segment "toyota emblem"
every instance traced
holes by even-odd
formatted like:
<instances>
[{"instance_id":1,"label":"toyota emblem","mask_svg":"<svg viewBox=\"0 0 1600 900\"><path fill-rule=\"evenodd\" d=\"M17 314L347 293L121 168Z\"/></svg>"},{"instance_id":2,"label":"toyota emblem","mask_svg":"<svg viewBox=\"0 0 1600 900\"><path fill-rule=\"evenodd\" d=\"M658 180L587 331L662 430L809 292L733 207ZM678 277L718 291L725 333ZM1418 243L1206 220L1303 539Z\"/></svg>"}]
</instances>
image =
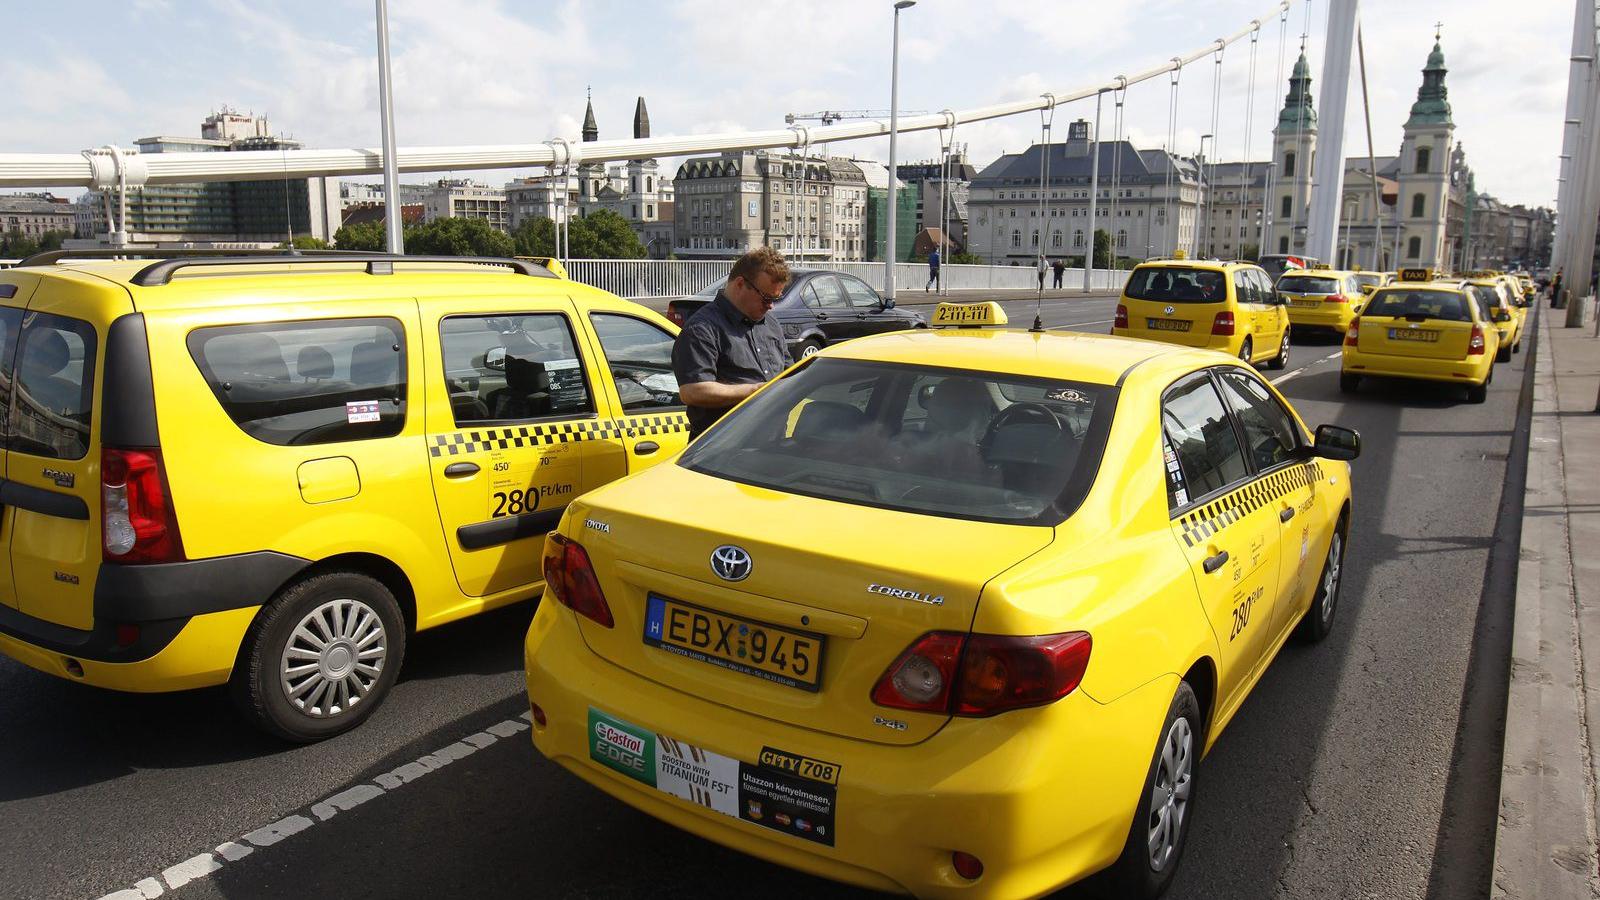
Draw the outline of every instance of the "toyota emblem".
<instances>
[{"instance_id":1,"label":"toyota emblem","mask_svg":"<svg viewBox=\"0 0 1600 900\"><path fill-rule=\"evenodd\" d=\"M751 573L753 566L751 558L744 549L733 545L723 545L715 549L711 555L710 564L712 571L719 577L727 581L736 582L746 579Z\"/></svg>"},{"instance_id":2,"label":"toyota emblem","mask_svg":"<svg viewBox=\"0 0 1600 900\"><path fill-rule=\"evenodd\" d=\"M1164 308L1164 313L1167 315L1171 315L1175 313L1175 307L1169 305Z\"/></svg>"}]
</instances>

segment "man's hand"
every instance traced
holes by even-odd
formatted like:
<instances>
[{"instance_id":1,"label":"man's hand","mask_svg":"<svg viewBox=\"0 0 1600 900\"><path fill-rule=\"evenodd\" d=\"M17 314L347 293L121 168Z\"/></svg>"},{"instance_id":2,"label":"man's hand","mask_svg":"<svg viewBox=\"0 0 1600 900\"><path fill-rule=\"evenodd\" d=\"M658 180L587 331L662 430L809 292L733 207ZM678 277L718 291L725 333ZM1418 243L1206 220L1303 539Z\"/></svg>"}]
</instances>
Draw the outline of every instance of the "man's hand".
<instances>
[{"instance_id":1,"label":"man's hand","mask_svg":"<svg viewBox=\"0 0 1600 900\"><path fill-rule=\"evenodd\" d=\"M764 385L758 383L746 384L729 384L713 381L679 384L679 394L684 403L691 406L714 408L724 408L736 404Z\"/></svg>"}]
</instances>

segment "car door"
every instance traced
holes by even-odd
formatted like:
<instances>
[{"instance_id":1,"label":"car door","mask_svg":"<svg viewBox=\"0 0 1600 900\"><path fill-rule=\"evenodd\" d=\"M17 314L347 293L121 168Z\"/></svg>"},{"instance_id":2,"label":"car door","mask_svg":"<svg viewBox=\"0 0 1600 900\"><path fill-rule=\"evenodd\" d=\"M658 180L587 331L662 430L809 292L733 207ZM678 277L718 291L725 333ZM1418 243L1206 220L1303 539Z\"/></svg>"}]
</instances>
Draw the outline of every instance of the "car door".
<instances>
[{"instance_id":1,"label":"car door","mask_svg":"<svg viewBox=\"0 0 1600 900\"><path fill-rule=\"evenodd\" d=\"M0 272L0 485L7 472L8 439L16 353L26 305L38 280L34 276ZM14 525L14 512L6 506L0 506L0 558L9 560L11 538ZM14 608L18 606L11 567L7 565L5 574L0 577L0 605Z\"/></svg>"},{"instance_id":2,"label":"car door","mask_svg":"<svg viewBox=\"0 0 1600 900\"><path fill-rule=\"evenodd\" d=\"M887 309L880 295L862 280L849 275L837 275L856 314L858 336L862 336L905 328L903 320L893 309Z\"/></svg>"},{"instance_id":3,"label":"car door","mask_svg":"<svg viewBox=\"0 0 1600 900\"><path fill-rule=\"evenodd\" d=\"M1254 280L1247 269L1240 268L1233 271L1233 283L1240 330L1252 337L1252 358L1258 358L1269 349L1275 350L1277 344L1270 333L1265 305Z\"/></svg>"},{"instance_id":4,"label":"car door","mask_svg":"<svg viewBox=\"0 0 1600 900\"><path fill-rule=\"evenodd\" d=\"M600 417L594 387L599 375L581 340L575 309L569 300L510 297L500 301L484 298L423 300L422 305L427 358L427 445L436 501L457 582L464 594L479 598L540 582L543 536L558 523L566 504L584 491L584 455L612 426Z\"/></svg>"},{"instance_id":5,"label":"car door","mask_svg":"<svg viewBox=\"0 0 1600 900\"><path fill-rule=\"evenodd\" d=\"M1276 589L1279 522L1276 511L1266 505L1245 456L1236 423L1219 394L1210 372L1201 370L1178 380L1164 393L1161 412L1164 431L1173 532L1191 567L1200 601L1211 624L1218 646L1219 709L1225 715L1237 702L1259 662L1270 617L1268 594Z\"/></svg>"},{"instance_id":6,"label":"car door","mask_svg":"<svg viewBox=\"0 0 1600 900\"><path fill-rule=\"evenodd\" d=\"M1273 334L1271 344L1274 348L1279 346L1285 333L1290 326L1286 303L1275 291L1272 281L1264 270L1257 268L1250 271L1256 283L1258 294L1262 299L1266 310L1265 317Z\"/></svg>"},{"instance_id":7,"label":"car door","mask_svg":"<svg viewBox=\"0 0 1600 900\"><path fill-rule=\"evenodd\" d=\"M823 274L812 277L808 285L815 293L817 302L815 316L819 328L829 344L859 336L863 322L857 319L857 311L851 304L843 286L834 274Z\"/></svg>"},{"instance_id":8,"label":"car door","mask_svg":"<svg viewBox=\"0 0 1600 900\"><path fill-rule=\"evenodd\" d=\"M653 465L683 449L688 438L688 421L670 358L676 336L641 316L622 313L594 311L588 315L596 358L605 374L599 385L616 427L607 429L584 456L584 485L588 490Z\"/></svg>"}]
</instances>

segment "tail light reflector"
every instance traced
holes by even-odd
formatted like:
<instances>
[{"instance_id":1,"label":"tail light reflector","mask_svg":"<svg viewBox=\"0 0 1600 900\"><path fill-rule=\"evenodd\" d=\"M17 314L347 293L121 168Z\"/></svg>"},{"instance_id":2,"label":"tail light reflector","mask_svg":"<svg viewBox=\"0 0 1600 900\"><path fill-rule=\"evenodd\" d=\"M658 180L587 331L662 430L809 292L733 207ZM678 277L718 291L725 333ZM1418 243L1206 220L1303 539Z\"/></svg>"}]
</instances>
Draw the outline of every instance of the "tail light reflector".
<instances>
[{"instance_id":1,"label":"tail light reflector","mask_svg":"<svg viewBox=\"0 0 1600 900\"><path fill-rule=\"evenodd\" d=\"M1235 334L1235 320L1232 311L1223 311L1216 313L1211 331L1212 335L1229 336Z\"/></svg>"},{"instance_id":2,"label":"tail light reflector","mask_svg":"<svg viewBox=\"0 0 1600 900\"><path fill-rule=\"evenodd\" d=\"M684 325L686 320L677 306L675 302L669 302L666 308L665 314L668 319L674 323L680 326Z\"/></svg>"},{"instance_id":3,"label":"tail light reflector","mask_svg":"<svg viewBox=\"0 0 1600 900\"><path fill-rule=\"evenodd\" d=\"M614 627L614 618L602 591L590 560L582 545L552 531L547 538L544 551L543 570L548 590L565 606L607 628Z\"/></svg>"},{"instance_id":4,"label":"tail light reflector","mask_svg":"<svg viewBox=\"0 0 1600 900\"><path fill-rule=\"evenodd\" d=\"M133 450L105 448L102 452L101 465L103 558L109 562L136 564L170 562L184 559L177 519L170 497L160 450L155 448Z\"/></svg>"},{"instance_id":5,"label":"tail light reflector","mask_svg":"<svg viewBox=\"0 0 1600 900\"><path fill-rule=\"evenodd\" d=\"M1071 693L1083 680L1093 645L1089 633L1075 632L1036 636L1016 636L931 632L918 639L888 669L873 689L873 702L886 707L944 713L967 717L985 717L1013 709L1051 703Z\"/></svg>"},{"instance_id":6,"label":"tail light reflector","mask_svg":"<svg viewBox=\"0 0 1600 900\"><path fill-rule=\"evenodd\" d=\"M1345 303L1349 302L1349 298L1345 295L1341 294L1336 294L1325 297L1323 302L1328 303Z\"/></svg>"},{"instance_id":7,"label":"tail light reflector","mask_svg":"<svg viewBox=\"0 0 1600 900\"><path fill-rule=\"evenodd\" d=\"M1483 355L1485 352L1485 338L1483 330L1481 326L1474 324L1472 328L1469 344L1468 355Z\"/></svg>"},{"instance_id":8,"label":"tail light reflector","mask_svg":"<svg viewBox=\"0 0 1600 900\"><path fill-rule=\"evenodd\" d=\"M1348 327L1347 333L1344 341L1344 345L1354 347L1358 345L1360 317L1352 320Z\"/></svg>"},{"instance_id":9,"label":"tail light reflector","mask_svg":"<svg viewBox=\"0 0 1600 900\"><path fill-rule=\"evenodd\" d=\"M1113 327L1125 329L1129 328L1127 307L1123 304L1118 304L1115 310Z\"/></svg>"},{"instance_id":10,"label":"tail light reflector","mask_svg":"<svg viewBox=\"0 0 1600 900\"><path fill-rule=\"evenodd\" d=\"M952 856L952 866L960 876L968 880L975 880L981 877L983 873L983 865L980 859L972 854L961 851L953 851Z\"/></svg>"}]
</instances>

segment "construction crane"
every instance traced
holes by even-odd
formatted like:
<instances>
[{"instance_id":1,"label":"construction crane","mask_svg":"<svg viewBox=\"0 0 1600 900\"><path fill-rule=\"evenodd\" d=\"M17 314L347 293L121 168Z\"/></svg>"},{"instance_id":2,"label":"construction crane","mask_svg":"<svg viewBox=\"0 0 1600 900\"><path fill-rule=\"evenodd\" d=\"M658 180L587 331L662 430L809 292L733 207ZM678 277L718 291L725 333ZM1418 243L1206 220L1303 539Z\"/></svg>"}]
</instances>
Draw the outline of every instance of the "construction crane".
<instances>
[{"instance_id":1,"label":"construction crane","mask_svg":"<svg viewBox=\"0 0 1600 900\"><path fill-rule=\"evenodd\" d=\"M790 113L785 115L786 124L792 125L799 121L817 121L826 126L844 119L864 119L887 118L892 114L889 110L826 110L808 113ZM926 114L926 110L900 110L903 115L919 115Z\"/></svg>"}]
</instances>

